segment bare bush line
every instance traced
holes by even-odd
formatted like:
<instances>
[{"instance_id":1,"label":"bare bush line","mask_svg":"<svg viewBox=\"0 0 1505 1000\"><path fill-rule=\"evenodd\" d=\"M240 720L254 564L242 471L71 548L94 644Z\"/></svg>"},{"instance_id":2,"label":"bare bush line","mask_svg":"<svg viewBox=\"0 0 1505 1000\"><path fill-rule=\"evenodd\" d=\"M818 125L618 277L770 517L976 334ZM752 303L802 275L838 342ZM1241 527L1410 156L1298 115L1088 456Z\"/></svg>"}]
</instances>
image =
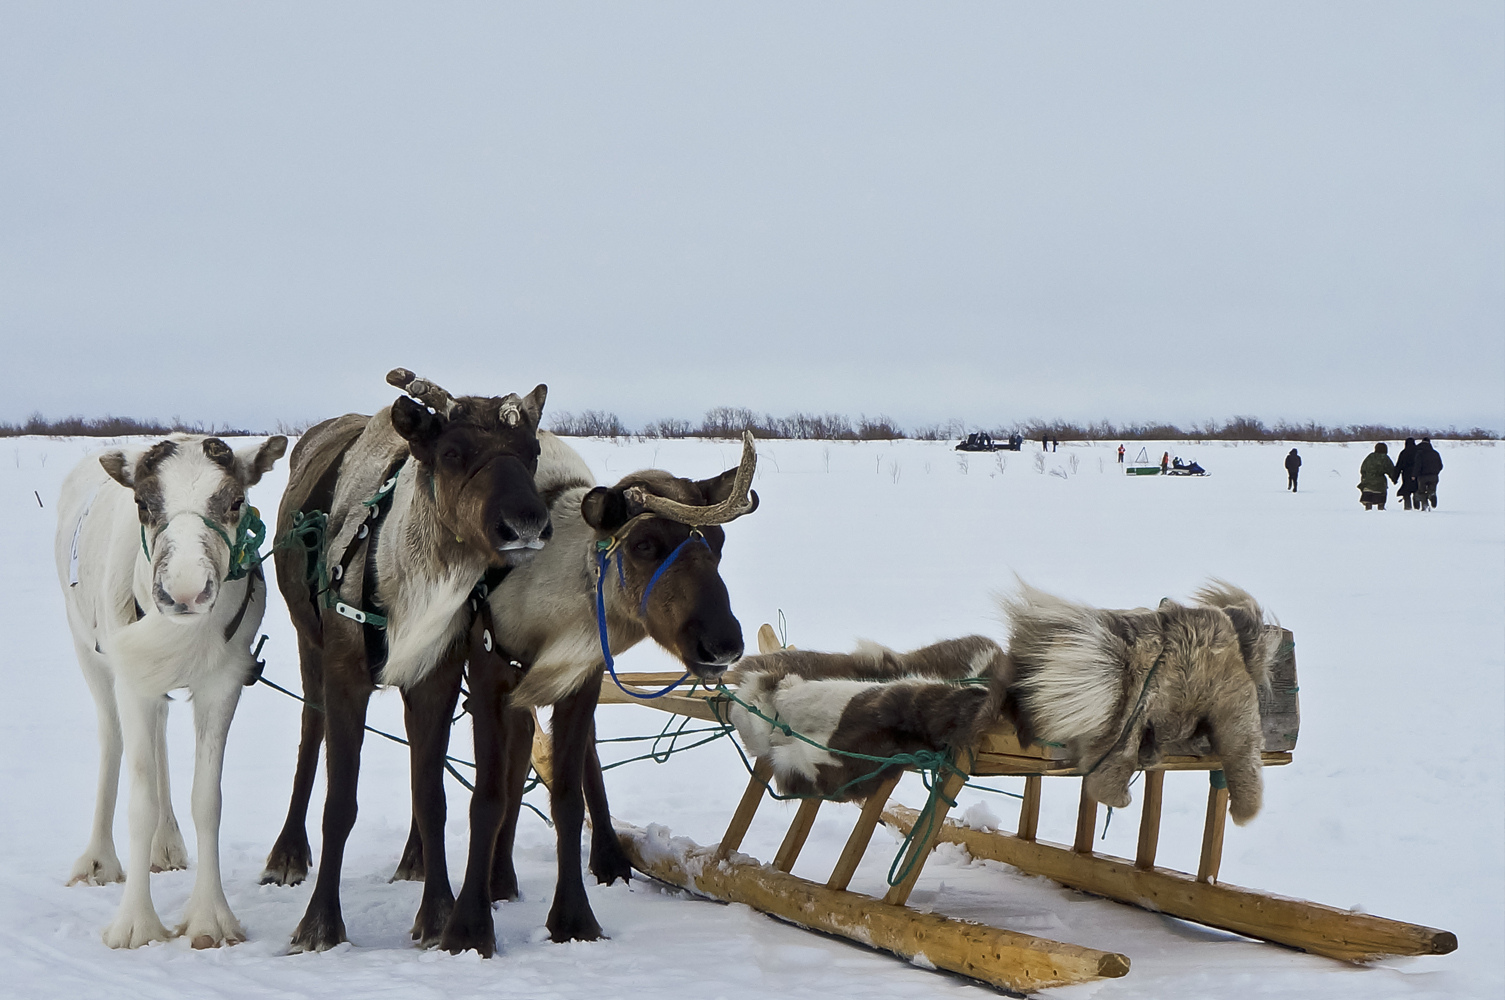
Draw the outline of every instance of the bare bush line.
<instances>
[{"instance_id":1,"label":"bare bush line","mask_svg":"<svg viewBox=\"0 0 1505 1000\"><path fill-rule=\"evenodd\" d=\"M1115 424L1105 421L1084 425L1061 421L1034 420L986 428L954 420L904 430L887 416L850 418L840 414L797 413L781 418L744 408L716 407L708 411L698 427L687 420L670 418L651 422L637 432L630 431L615 414L591 410L580 414L562 413L552 417L550 429L561 436L628 437L660 439L710 438L733 439L749 429L756 438L780 440L897 440L943 441L962 438L970 430L984 430L1001 441L1018 432L1029 442L1049 438L1060 441L1230 440L1234 441L1355 442L1429 437L1440 440L1499 440L1499 433L1478 426L1466 430L1372 424L1328 426L1311 422L1296 424L1281 421L1268 425L1257 418L1242 416L1225 421L1212 420L1186 428L1164 423Z\"/></svg>"},{"instance_id":2,"label":"bare bush line","mask_svg":"<svg viewBox=\"0 0 1505 1000\"><path fill-rule=\"evenodd\" d=\"M97 418L74 416L49 421L39 413L33 413L24 424L0 422L0 437L36 436L57 437L91 437L160 436L178 432L236 437L257 436L259 432L200 422L186 422L176 417L167 422L108 416ZM285 425L279 421L278 433L293 433L282 429ZM307 427L300 424L297 433Z\"/></svg>"},{"instance_id":3,"label":"bare bush line","mask_svg":"<svg viewBox=\"0 0 1505 1000\"><path fill-rule=\"evenodd\" d=\"M1046 437L1061 441L1227 440L1239 441L1356 442L1428 437L1440 440L1499 440L1498 432L1477 426L1466 430L1372 424L1328 426L1311 422L1296 424L1279 421L1270 425L1250 416L1236 417L1226 421L1212 420L1185 428L1161 423L1115 424L1105 421L1083 425L1060 421L1033 420L986 428L954 420L904 430L888 416L850 418L840 414L797 413L780 418L743 408L717 407L708 411L698 426L677 417L653 421L636 432L629 429L616 414L597 410L553 413L548 428L564 437L584 437L670 439L702 438L733 439L750 429L756 438L780 440L900 440L944 441L961 438L970 430L984 430L1001 441L1018 432L1029 442ZM117 417L88 418L72 416L52 421L35 412L23 423L0 423L0 437L35 436L58 437L112 437L164 435L174 432L254 437L268 433L176 418L168 422ZM314 421L277 421L273 433L300 436Z\"/></svg>"}]
</instances>

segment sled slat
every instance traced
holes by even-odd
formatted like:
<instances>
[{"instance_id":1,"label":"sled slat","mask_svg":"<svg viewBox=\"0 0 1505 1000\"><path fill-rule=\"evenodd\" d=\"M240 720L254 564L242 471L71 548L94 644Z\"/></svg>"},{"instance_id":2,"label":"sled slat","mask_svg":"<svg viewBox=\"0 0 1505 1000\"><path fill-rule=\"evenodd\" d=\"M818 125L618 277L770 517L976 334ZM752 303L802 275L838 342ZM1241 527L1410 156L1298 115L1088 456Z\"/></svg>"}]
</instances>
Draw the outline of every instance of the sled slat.
<instances>
[{"instance_id":1,"label":"sled slat","mask_svg":"<svg viewBox=\"0 0 1505 1000\"><path fill-rule=\"evenodd\" d=\"M1157 853L1163 797L1164 771L1149 771L1144 774L1143 802L1141 808L1141 818L1135 862L1136 867L1142 869L1153 869Z\"/></svg>"},{"instance_id":2,"label":"sled slat","mask_svg":"<svg viewBox=\"0 0 1505 1000\"><path fill-rule=\"evenodd\" d=\"M1067 886L1158 912L1346 961L1366 961L1389 955L1449 954L1458 947L1455 935L1447 931L1349 911L1317 903L1255 891L1223 883L1200 882L1188 874L1164 868L1139 869L1129 860L1098 854L1080 854L1063 845L1026 841L1011 835L970 830L948 821L941 830L941 839L964 845L973 857L999 861ZM918 816L917 810L891 803L884 815L884 821L906 830Z\"/></svg>"},{"instance_id":3,"label":"sled slat","mask_svg":"<svg viewBox=\"0 0 1505 1000\"><path fill-rule=\"evenodd\" d=\"M1083 778L1080 797L1073 851L1086 854L1092 853L1092 845L1095 832L1098 803L1088 796Z\"/></svg>"},{"instance_id":4,"label":"sled slat","mask_svg":"<svg viewBox=\"0 0 1505 1000\"><path fill-rule=\"evenodd\" d=\"M801 801L797 812L775 857L773 864L776 869L786 873L791 871L806 840L822 803L821 798L809 798Z\"/></svg>"},{"instance_id":5,"label":"sled slat","mask_svg":"<svg viewBox=\"0 0 1505 1000\"><path fill-rule=\"evenodd\" d=\"M773 773L772 763L759 760L755 764L747 786L730 823L717 849L717 859L724 859L739 848L762 800Z\"/></svg>"},{"instance_id":6,"label":"sled slat","mask_svg":"<svg viewBox=\"0 0 1505 1000\"><path fill-rule=\"evenodd\" d=\"M891 778L884 780L877 790L864 803L861 814L826 885L828 889L837 890L846 889L869 844L889 797L903 775L900 773Z\"/></svg>"},{"instance_id":7,"label":"sled slat","mask_svg":"<svg viewBox=\"0 0 1505 1000\"><path fill-rule=\"evenodd\" d=\"M649 849L644 831L618 823L618 836L634 867L655 878L723 901L741 903L790 922L891 952L918 965L943 969L1011 990L1021 991L1122 976L1130 969L1125 956L916 911L846 890L836 890L751 862L716 861L713 850L692 845L682 850Z\"/></svg>"},{"instance_id":8,"label":"sled slat","mask_svg":"<svg viewBox=\"0 0 1505 1000\"><path fill-rule=\"evenodd\" d=\"M1037 833L1041 799L1041 785L1042 779L1040 775L1026 776L1024 797L1021 803L1018 827L1018 836L1026 840L1035 840Z\"/></svg>"},{"instance_id":9,"label":"sled slat","mask_svg":"<svg viewBox=\"0 0 1505 1000\"><path fill-rule=\"evenodd\" d=\"M1216 882L1220 866L1224 842L1229 796L1226 786L1220 787L1213 785L1209 790L1207 810L1197 876L1197 882Z\"/></svg>"},{"instance_id":10,"label":"sled slat","mask_svg":"<svg viewBox=\"0 0 1505 1000\"><path fill-rule=\"evenodd\" d=\"M907 900L941 831L949 808L948 801L955 801L957 795L966 782L973 756L972 751L959 751L955 760L956 772L947 772L941 783L939 793L935 798L935 815L927 830L912 840L902 862L908 869L907 875L898 883L890 887L883 900L887 904L902 906Z\"/></svg>"}]
</instances>

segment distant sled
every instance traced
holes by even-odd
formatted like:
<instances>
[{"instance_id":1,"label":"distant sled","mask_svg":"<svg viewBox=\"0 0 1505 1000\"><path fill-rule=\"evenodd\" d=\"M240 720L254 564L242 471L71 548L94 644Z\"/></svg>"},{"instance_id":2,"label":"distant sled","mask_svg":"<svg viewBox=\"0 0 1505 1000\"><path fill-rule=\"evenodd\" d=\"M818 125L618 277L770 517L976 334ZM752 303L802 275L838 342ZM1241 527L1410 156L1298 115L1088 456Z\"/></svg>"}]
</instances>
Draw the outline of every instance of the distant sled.
<instances>
[{"instance_id":1,"label":"distant sled","mask_svg":"<svg viewBox=\"0 0 1505 1000\"><path fill-rule=\"evenodd\" d=\"M962 441L955 446L954 450L969 452L991 452L1003 450L1018 451L1022 448L1022 435L1015 434L1006 441L996 441L989 433L975 432L970 434Z\"/></svg>"}]
</instances>

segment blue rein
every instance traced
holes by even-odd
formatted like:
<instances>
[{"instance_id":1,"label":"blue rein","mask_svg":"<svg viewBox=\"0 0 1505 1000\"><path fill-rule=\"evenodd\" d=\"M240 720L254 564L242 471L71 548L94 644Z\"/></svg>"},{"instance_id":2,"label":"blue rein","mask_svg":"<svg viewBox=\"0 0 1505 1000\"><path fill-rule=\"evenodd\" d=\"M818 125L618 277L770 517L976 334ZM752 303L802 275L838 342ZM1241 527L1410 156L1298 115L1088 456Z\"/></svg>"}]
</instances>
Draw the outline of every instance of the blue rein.
<instances>
[{"instance_id":1,"label":"blue rein","mask_svg":"<svg viewBox=\"0 0 1505 1000\"><path fill-rule=\"evenodd\" d=\"M688 670L680 679L655 693L645 694L630 689L621 682L615 670L614 660L610 650L604 603L604 585L608 570L608 559L617 546L598 542L597 557L597 570L596 605L599 639L606 666L613 681L620 690L634 698L649 700L665 696L692 676ZM690 534L660 565L649 580L640 603L640 613L645 613L649 597L655 585L691 542L697 540L709 548L709 544L698 530L693 530ZM625 577L622 567L620 551L618 552L617 565L620 585L625 588Z\"/></svg>"}]
</instances>

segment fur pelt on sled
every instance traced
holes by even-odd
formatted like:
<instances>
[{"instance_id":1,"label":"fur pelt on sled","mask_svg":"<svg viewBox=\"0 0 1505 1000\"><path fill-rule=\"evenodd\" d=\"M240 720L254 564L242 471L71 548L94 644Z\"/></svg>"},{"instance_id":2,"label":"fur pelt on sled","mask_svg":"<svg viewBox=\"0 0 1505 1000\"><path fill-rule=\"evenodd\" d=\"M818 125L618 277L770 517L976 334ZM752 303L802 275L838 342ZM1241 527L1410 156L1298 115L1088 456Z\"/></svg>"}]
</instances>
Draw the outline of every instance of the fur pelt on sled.
<instances>
[{"instance_id":1,"label":"fur pelt on sled","mask_svg":"<svg viewBox=\"0 0 1505 1000\"><path fill-rule=\"evenodd\" d=\"M1084 771L1086 794L1105 805L1122 808L1131 802L1128 786L1134 771L1157 760L1162 745L1207 737L1227 777L1232 819L1243 825L1260 809L1262 733L1257 686L1269 687L1269 670L1278 649L1280 632L1266 627L1263 609L1247 592L1217 580L1195 594L1189 606L1165 600L1155 609L1105 610L1070 602L1022 584L1018 594L1001 600L1011 631L1009 652L1016 672L1009 707L1023 743L1035 738L1065 744Z\"/></svg>"},{"instance_id":2,"label":"fur pelt on sled","mask_svg":"<svg viewBox=\"0 0 1505 1000\"><path fill-rule=\"evenodd\" d=\"M998 718L1010 675L1009 658L996 642L981 635L945 641L904 654L865 641L850 655L789 650L744 658L739 664L739 698L822 746L879 757L972 744ZM899 768L831 753L788 734L735 703L729 715L750 754L771 761L780 794L864 799ZM966 678L983 678L985 683L947 683Z\"/></svg>"}]
</instances>

